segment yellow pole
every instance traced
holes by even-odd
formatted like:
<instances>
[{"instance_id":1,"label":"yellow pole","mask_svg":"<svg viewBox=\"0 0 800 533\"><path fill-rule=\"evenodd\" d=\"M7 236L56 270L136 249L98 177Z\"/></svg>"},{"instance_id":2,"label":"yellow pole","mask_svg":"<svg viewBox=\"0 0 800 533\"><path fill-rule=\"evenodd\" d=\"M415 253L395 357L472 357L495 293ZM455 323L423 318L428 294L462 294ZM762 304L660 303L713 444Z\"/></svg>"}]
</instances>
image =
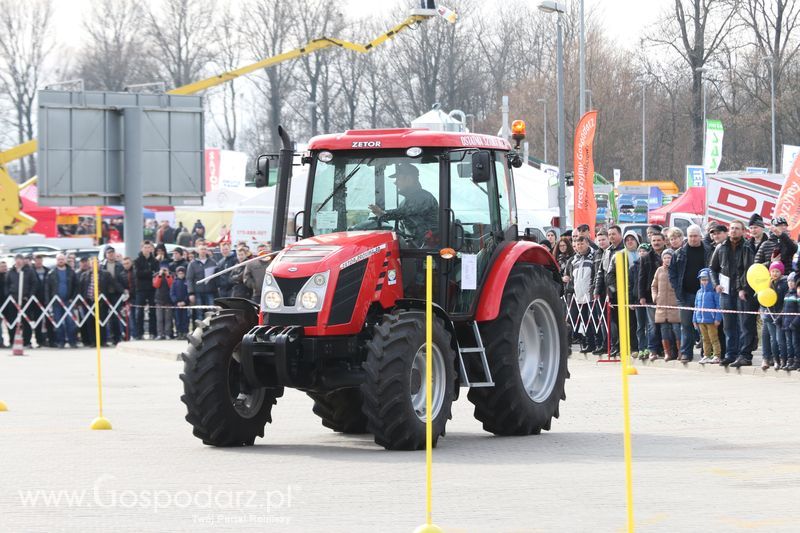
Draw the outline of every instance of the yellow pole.
<instances>
[{"instance_id":1,"label":"yellow pole","mask_svg":"<svg viewBox=\"0 0 800 533\"><path fill-rule=\"evenodd\" d=\"M628 384L630 349L630 332L628 298L628 253L625 249L617 253L616 260L617 299L619 329L620 351L622 374L624 433L624 452L626 479L627 529L629 533L634 531L633 491L632 482L632 461L629 390Z\"/></svg>"},{"instance_id":2,"label":"yellow pole","mask_svg":"<svg viewBox=\"0 0 800 533\"><path fill-rule=\"evenodd\" d=\"M93 276L94 302L95 340L96 348L97 370L98 400L99 412L99 416L93 420L90 427L94 430L108 430L112 429L110 423L103 415L102 377L101 364L101 351L100 346L101 342L100 329L99 296L99 261L96 257L93 262Z\"/></svg>"},{"instance_id":3,"label":"yellow pole","mask_svg":"<svg viewBox=\"0 0 800 533\"><path fill-rule=\"evenodd\" d=\"M429 254L426 259L426 368L425 372L426 410L426 523L416 529L414 533L441 533L441 529L432 523L432 437L433 431L432 424L433 420L432 411L432 336L432 258Z\"/></svg>"},{"instance_id":4,"label":"yellow pole","mask_svg":"<svg viewBox=\"0 0 800 533\"><path fill-rule=\"evenodd\" d=\"M97 245L100 246L102 239L102 224L101 207L97 206L95 214L96 214L96 231Z\"/></svg>"}]
</instances>

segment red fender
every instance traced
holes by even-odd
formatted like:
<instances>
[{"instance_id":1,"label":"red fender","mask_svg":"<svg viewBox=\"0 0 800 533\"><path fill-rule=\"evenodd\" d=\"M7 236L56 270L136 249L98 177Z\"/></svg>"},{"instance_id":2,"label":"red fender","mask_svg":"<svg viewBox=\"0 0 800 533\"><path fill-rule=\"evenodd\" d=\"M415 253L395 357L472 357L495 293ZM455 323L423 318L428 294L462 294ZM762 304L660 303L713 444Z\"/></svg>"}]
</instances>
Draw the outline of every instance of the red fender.
<instances>
[{"instance_id":1,"label":"red fender","mask_svg":"<svg viewBox=\"0 0 800 533\"><path fill-rule=\"evenodd\" d=\"M499 256L492 265L488 276L482 288L475 319L480 322L494 320L498 315L506 282L514 265L518 263L528 263L542 265L559 271L558 263L548 250L544 246L527 241L517 241L502 250Z\"/></svg>"}]
</instances>

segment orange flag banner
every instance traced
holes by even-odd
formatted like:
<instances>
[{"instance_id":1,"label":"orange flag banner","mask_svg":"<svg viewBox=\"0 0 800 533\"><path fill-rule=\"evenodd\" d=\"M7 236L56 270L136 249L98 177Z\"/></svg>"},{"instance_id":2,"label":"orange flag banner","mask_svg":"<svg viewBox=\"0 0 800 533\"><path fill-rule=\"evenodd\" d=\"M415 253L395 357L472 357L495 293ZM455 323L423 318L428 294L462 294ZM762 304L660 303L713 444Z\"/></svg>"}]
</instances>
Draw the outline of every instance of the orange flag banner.
<instances>
[{"instance_id":1,"label":"orange flag banner","mask_svg":"<svg viewBox=\"0 0 800 533\"><path fill-rule=\"evenodd\" d=\"M597 110L586 112L579 122L575 132L573 169L574 175L574 229L583 224L589 224L590 232L594 238L597 206L593 187L594 175L593 152L593 145L597 122Z\"/></svg>"},{"instance_id":2,"label":"orange flag banner","mask_svg":"<svg viewBox=\"0 0 800 533\"><path fill-rule=\"evenodd\" d=\"M800 235L800 155L794 159L793 164L779 195L777 203L774 209L774 217L782 216L785 217L788 223L788 230L792 238L797 240Z\"/></svg>"}]
</instances>

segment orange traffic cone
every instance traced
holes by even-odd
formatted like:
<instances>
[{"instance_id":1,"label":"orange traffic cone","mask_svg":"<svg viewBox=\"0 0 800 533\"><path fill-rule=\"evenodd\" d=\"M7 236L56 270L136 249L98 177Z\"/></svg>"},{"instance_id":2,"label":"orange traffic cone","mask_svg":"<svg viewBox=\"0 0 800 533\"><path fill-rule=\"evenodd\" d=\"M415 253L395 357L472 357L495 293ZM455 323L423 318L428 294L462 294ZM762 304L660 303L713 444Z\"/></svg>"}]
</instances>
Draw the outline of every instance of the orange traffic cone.
<instances>
[{"instance_id":1,"label":"orange traffic cone","mask_svg":"<svg viewBox=\"0 0 800 533\"><path fill-rule=\"evenodd\" d=\"M25 355L24 352L22 329L21 325L18 324L13 342L12 355L17 356L21 356Z\"/></svg>"}]
</instances>

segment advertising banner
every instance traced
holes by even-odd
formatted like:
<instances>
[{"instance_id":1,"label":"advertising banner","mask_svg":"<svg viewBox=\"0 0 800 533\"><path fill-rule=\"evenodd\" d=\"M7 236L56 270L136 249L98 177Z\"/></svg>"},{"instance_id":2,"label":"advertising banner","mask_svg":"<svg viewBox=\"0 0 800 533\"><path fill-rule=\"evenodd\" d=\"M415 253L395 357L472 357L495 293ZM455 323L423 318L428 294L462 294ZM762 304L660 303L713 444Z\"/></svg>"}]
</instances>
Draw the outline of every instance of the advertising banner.
<instances>
[{"instance_id":1,"label":"advertising banner","mask_svg":"<svg viewBox=\"0 0 800 533\"><path fill-rule=\"evenodd\" d=\"M785 217L788 222L788 230L792 238L796 240L800 234L800 157L796 157L790 171L787 176L779 195L776 207L774 212L776 217L781 216Z\"/></svg>"},{"instance_id":2,"label":"advertising banner","mask_svg":"<svg viewBox=\"0 0 800 533\"><path fill-rule=\"evenodd\" d=\"M236 189L245 188L247 159L247 153L226 150L222 150L217 148L207 148L205 151L205 189L207 193L221 189Z\"/></svg>"},{"instance_id":3,"label":"advertising banner","mask_svg":"<svg viewBox=\"0 0 800 533\"><path fill-rule=\"evenodd\" d=\"M771 219L784 181L783 175L752 176L754 175L724 173L708 177L707 194L707 215L709 220L725 223L729 223L734 220L743 220L746 224L752 213L758 213L766 220Z\"/></svg>"},{"instance_id":4,"label":"advertising banner","mask_svg":"<svg viewBox=\"0 0 800 533\"><path fill-rule=\"evenodd\" d=\"M583 115L577 126L575 136L573 168L574 172L574 226L577 227L583 224L588 224L590 228L590 234L594 236L597 206L594 191L593 143L597 124L597 111L589 111Z\"/></svg>"},{"instance_id":5,"label":"advertising banner","mask_svg":"<svg viewBox=\"0 0 800 533\"><path fill-rule=\"evenodd\" d=\"M722 153L722 146L724 131L721 120L706 120L705 143L704 168L707 173L715 173L718 171Z\"/></svg>"}]
</instances>

